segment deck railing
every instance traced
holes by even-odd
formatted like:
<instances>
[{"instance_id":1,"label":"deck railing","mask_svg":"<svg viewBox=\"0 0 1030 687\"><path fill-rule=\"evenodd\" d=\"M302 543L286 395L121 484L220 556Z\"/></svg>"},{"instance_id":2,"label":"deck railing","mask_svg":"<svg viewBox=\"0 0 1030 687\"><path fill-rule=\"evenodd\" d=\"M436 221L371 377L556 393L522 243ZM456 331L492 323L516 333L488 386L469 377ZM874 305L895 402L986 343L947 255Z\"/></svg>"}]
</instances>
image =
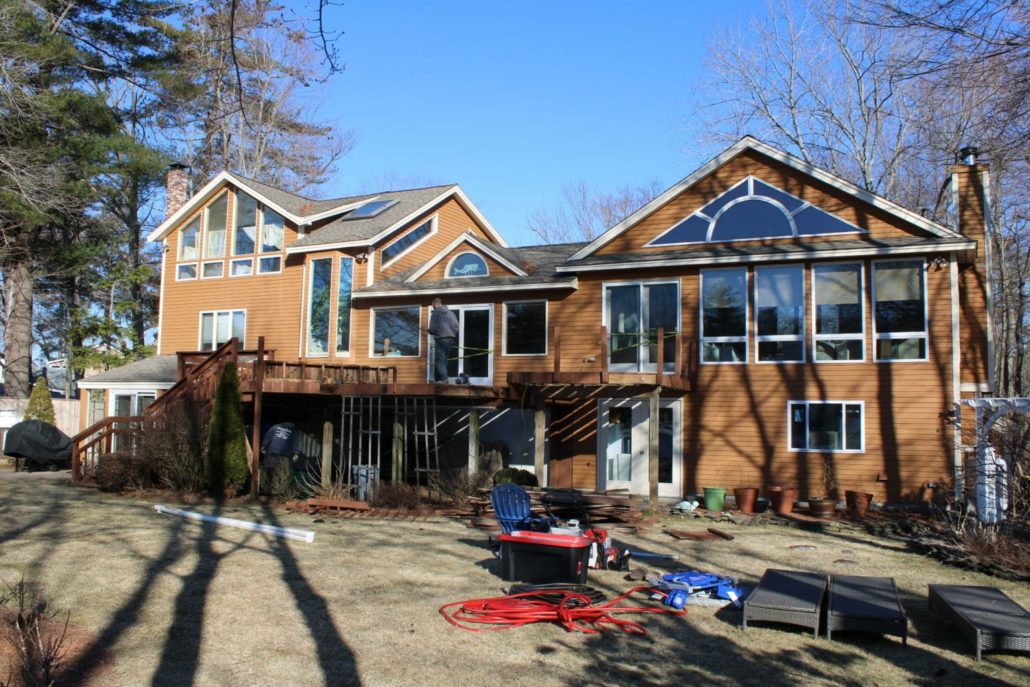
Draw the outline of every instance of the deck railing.
<instances>
[{"instance_id":1,"label":"deck railing","mask_svg":"<svg viewBox=\"0 0 1030 687\"><path fill-rule=\"evenodd\" d=\"M113 453L135 454L139 447L139 432L144 418L137 416L111 416L104 419L72 437L72 482L79 482L93 474L101 456Z\"/></svg>"}]
</instances>

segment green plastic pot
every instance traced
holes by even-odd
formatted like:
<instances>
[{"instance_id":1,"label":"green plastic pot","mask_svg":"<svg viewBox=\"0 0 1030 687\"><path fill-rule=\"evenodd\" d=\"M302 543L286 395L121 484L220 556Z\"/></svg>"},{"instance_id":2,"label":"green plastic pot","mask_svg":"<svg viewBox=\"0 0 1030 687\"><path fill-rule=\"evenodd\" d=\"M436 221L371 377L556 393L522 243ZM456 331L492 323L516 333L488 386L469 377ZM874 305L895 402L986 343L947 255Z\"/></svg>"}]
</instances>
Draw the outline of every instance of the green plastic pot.
<instances>
[{"instance_id":1,"label":"green plastic pot","mask_svg":"<svg viewBox=\"0 0 1030 687\"><path fill-rule=\"evenodd\" d=\"M727 488L710 488L706 487L704 490L705 508L710 511L717 512L723 511L726 492Z\"/></svg>"}]
</instances>

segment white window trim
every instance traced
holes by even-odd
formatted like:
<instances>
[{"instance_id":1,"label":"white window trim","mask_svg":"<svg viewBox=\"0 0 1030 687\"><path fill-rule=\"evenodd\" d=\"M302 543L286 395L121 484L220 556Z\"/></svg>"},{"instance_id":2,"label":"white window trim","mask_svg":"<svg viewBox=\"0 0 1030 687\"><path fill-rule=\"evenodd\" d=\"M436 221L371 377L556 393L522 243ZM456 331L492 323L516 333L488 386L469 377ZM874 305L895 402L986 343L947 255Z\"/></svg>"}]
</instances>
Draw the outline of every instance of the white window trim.
<instances>
[{"instance_id":1,"label":"white window trim","mask_svg":"<svg viewBox=\"0 0 1030 687\"><path fill-rule=\"evenodd\" d=\"M386 246L379 250L380 266L380 270L384 270L391 265L392 265L436 234L438 230L438 214L434 214L428 219L417 224ZM386 249L395 244L409 234L427 223L430 224L429 232L423 237L386 262L382 262L383 253Z\"/></svg>"},{"instance_id":2,"label":"white window trim","mask_svg":"<svg viewBox=\"0 0 1030 687\"><path fill-rule=\"evenodd\" d=\"M811 341L812 353L812 362L816 364L853 364L866 362L866 313L865 306L866 300L865 264L861 261L835 261L815 263L811 264L810 269L811 275L810 284L811 291L812 333ZM859 269L859 287L861 332L856 334L817 334L816 272L818 267L833 265L857 265ZM821 359L816 354L818 342L827 340L856 340L862 342L862 358L845 360Z\"/></svg>"},{"instance_id":3,"label":"white window trim","mask_svg":"<svg viewBox=\"0 0 1030 687\"><path fill-rule=\"evenodd\" d=\"M332 331L336 340L334 347L336 357L351 357L352 353L351 343L353 332L353 302L354 280L355 273L354 266L356 262L352 256L342 256L338 260L334 260L335 278L334 282L335 286L332 293L333 308ZM342 274L342 263L346 260L351 262L351 310L347 335L347 350L340 350L339 331L339 286Z\"/></svg>"},{"instance_id":4,"label":"white window trim","mask_svg":"<svg viewBox=\"0 0 1030 687\"><path fill-rule=\"evenodd\" d=\"M281 253L258 253L255 258L257 269L253 274L257 276L280 274L283 272L283 257ZM269 270L265 271L261 270L261 259L279 258L279 269L275 270Z\"/></svg>"},{"instance_id":5,"label":"white window trim","mask_svg":"<svg viewBox=\"0 0 1030 687\"><path fill-rule=\"evenodd\" d=\"M254 257L247 257L245 258L231 258L230 263L229 277L233 278L250 277L255 275L254 268ZM234 274L232 268L234 264L239 263L245 263L243 262L249 263L251 268L251 272L244 274Z\"/></svg>"},{"instance_id":6,"label":"white window trim","mask_svg":"<svg viewBox=\"0 0 1030 687\"><path fill-rule=\"evenodd\" d=\"M754 275L752 287L755 306L754 311L754 334L756 344L754 348L755 364L768 365L800 364L807 362L807 349L806 342L808 317L806 312L804 292L805 288L805 264L794 264L772 265L754 268ZM802 291L800 304L802 309L802 332L797 335L759 335L759 276L759 272L777 269L781 270L786 268L797 269L802 273L800 282ZM779 360L760 360L760 342L801 342L801 359Z\"/></svg>"},{"instance_id":7,"label":"white window trim","mask_svg":"<svg viewBox=\"0 0 1030 687\"><path fill-rule=\"evenodd\" d=\"M930 353L929 334L930 325L928 307L929 300L927 285L927 268L925 258L918 257L905 259L875 260L871 262L871 312L873 360L878 363L913 363L928 362ZM921 264L920 271L923 301L924 330L916 332L899 332L879 334L876 329L876 287L875 272L877 265L917 261ZM881 338L885 340L894 339L915 339L922 338L925 342L924 347L924 356L920 358L890 359L879 357L877 343Z\"/></svg>"},{"instance_id":8,"label":"white window trim","mask_svg":"<svg viewBox=\"0 0 1030 687\"><path fill-rule=\"evenodd\" d=\"M332 310L334 300L333 293L333 271L335 261L332 256L324 256L310 259L311 269L307 270L306 302L304 323L305 327L305 358L330 358L332 331L332 326L335 321ZM313 263L324 260L329 261L330 269L328 289L329 305L326 348L326 352L312 352L311 327L311 308L313 301L314 273Z\"/></svg>"},{"instance_id":9,"label":"white window trim","mask_svg":"<svg viewBox=\"0 0 1030 687\"><path fill-rule=\"evenodd\" d=\"M866 421L865 402L858 400L819 400L815 401L799 400L789 400L786 407L787 435L787 448L790 453L838 453L861 454L866 453ZM807 448L801 449L793 448L791 406L801 404L806 405L806 446L809 427L808 423L810 415L807 409L809 405L840 405L842 409L842 423L846 423L846 405L859 405L861 416L861 449L817 449Z\"/></svg>"},{"instance_id":10,"label":"white window trim","mask_svg":"<svg viewBox=\"0 0 1030 687\"><path fill-rule=\"evenodd\" d=\"M462 251L451 258L448 262L445 268L444 275L444 279L463 279L489 276L490 272L489 265L484 257L475 251ZM478 258L483 264L486 270L484 274L460 275L452 275L451 271L453 264L456 260L465 255L472 255Z\"/></svg>"},{"instance_id":11,"label":"white window trim","mask_svg":"<svg viewBox=\"0 0 1030 687\"><path fill-rule=\"evenodd\" d=\"M160 394L157 392L163 390L150 387L143 389L137 389L120 386L106 389L107 395L107 413L106 417L116 417L115 412L115 402L117 396L131 396L133 409L138 409L139 401L140 396L147 397L151 397L155 400ZM136 416L132 414L130 417Z\"/></svg>"},{"instance_id":12,"label":"white window trim","mask_svg":"<svg viewBox=\"0 0 1030 687\"><path fill-rule=\"evenodd\" d=\"M202 279L219 279L224 277L225 270L224 269L224 259L214 259L212 260L205 261L200 264L199 277ZM216 264L221 265L222 269L217 276L204 276L204 268L208 265L212 265Z\"/></svg>"},{"instance_id":13,"label":"white window trim","mask_svg":"<svg viewBox=\"0 0 1030 687\"><path fill-rule=\"evenodd\" d=\"M223 259L226 257L225 253L229 247L228 242L223 240L223 256L207 256L206 253L210 223L209 217L212 206L222 198L226 198L226 214L224 232L228 234L230 217L228 199L228 190L218 195L204 207L203 216L203 247L202 260L211 261Z\"/></svg>"},{"instance_id":14,"label":"white window trim","mask_svg":"<svg viewBox=\"0 0 1030 687\"><path fill-rule=\"evenodd\" d=\"M230 318L230 333L231 335L232 315L235 313L242 313L244 329L242 338L240 342L241 347L245 347L247 323L247 309L243 308L237 308L233 309L226 309L201 311L198 315L198 342L197 351L204 351L202 338L203 334L202 322L204 315L210 314L214 316L212 333L213 335L213 345L212 351L216 350L218 346L223 344L217 344L217 318L219 314L228 313Z\"/></svg>"},{"instance_id":15,"label":"white window trim","mask_svg":"<svg viewBox=\"0 0 1030 687\"><path fill-rule=\"evenodd\" d=\"M422 338L421 323L422 307L415 305L406 305L404 306L387 306L370 309L369 346L369 357L378 359L401 358L413 359L421 357L422 352L421 347ZM417 342L418 352L414 355L385 355L375 352L375 321L377 311L386 310L392 310L409 309L416 308L419 314L419 325L420 331L417 337Z\"/></svg>"},{"instance_id":16,"label":"white window trim","mask_svg":"<svg viewBox=\"0 0 1030 687\"><path fill-rule=\"evenodd\" d=\"M746 267L735 267L731 268L725 268L703 269L699 271L698 298L698 327L699 335L698 358L700 365L748 365L750 358L749 332L748 331L751 314L748 284L750 280L750 269ZM734 271L741 271L742 269L745 275L744 293L745 299L745 332L743 336L734 336L704 337L704 275L708 273ZM704 343L740 343L745 344L745 350L742 359L738 361L725 361L705 362L704 357Z\"/></svg>"},{"instance_id":17,"label":"white window trim","mask_svg":"<svg viewBox=\"0 0 1030 687\"><path fill-rule=\"evenodd\" d=\"M636 286L641 287L650 285L673 284L677 288L676 332L682 332L682 319L683 298L682 285L679 278L661 278L659 279L644 279L620 281L603 281L601 285L601 325L605 327L609 340L613 333L608 329L607 306L607 288L614 286ZM638 368L640 357L638 352ZM638 373L645 373L638 369ZM658 361L654 361L656 366ZM665 363L671 362L666 360Z\"/></svg>"},{"instance_id":18,"label":"white window trim","mask_svg":"<svg viewBox=\"0 0 1030 687\"><path fill-rule=\"evenodd\" d=\"M178 232L177 249L177 262L198 262L201 260L203 244L202 237L203 228L200 215L199 213L184 223ZM183 258L183 248L184 247L183 236L186 230L195 223L196 227L196 249L197 255L193 258Z\"/></svg>"},{"instance_id":19,"label":"white window trim","mask_svg":"<svg viewBox=\"0 0 1030 687\"><path fill-rule=\"evenodd\" d=\"M506 301L502 303L502 356L509 357L547 357L549 349L549 302L545 299L528 299L524 300ZM544 353L507 353L507 316L509 304L524 304L526 303L543 303L545 307L544 338Z\"/></svg>"},{"instance_id":20,"label":"white window trim","mask_svg":"<svg viewBox=\"0 0 1030 687\"><path fill-rule=\"evenodd\" d=\"M198 279L200 274L199 262L187 262L185 263L177 263L175 270L175 281L179 282L182 281L193 281ZM195 275L191 277L180 277L180 268L193 266L195 270Z\"/></svg>"},{"instance_id":21,"label":"white window trim","mask_svg":"<svg viewBox=\"0 0 1030 687\"><path fill-rule=\"evenodd\" d=\"M285 250L286 228L286 218L281 214L272 209L272 211L279 215L283 220L282 246L277 250L267 251L263 250L263 235L265 223L264 214L267 207L265 204L259 203L258 208L260 230L255 243L255 254L260 257L282 256Z\"/></svg>"}]
</instances>

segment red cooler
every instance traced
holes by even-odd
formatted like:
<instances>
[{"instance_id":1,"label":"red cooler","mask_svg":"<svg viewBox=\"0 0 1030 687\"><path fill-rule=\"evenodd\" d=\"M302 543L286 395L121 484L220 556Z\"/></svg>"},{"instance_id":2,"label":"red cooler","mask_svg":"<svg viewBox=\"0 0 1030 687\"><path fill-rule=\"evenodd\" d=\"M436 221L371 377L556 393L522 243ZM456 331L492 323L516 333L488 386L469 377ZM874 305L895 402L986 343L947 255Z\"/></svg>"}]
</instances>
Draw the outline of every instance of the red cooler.
<instances>
[{"instance_id":1,"label":"red cooler","mask_svg":"<svg viewBox=\"0 0 1030 687\"><path fill-rule=\"evenodd\" d=\"M537 584L548 583L563 583L584 584L586 580L591 540L581 536L544 533L517 530L500 536L501 544L503 579Z\"/></svg>"}]
</instances>

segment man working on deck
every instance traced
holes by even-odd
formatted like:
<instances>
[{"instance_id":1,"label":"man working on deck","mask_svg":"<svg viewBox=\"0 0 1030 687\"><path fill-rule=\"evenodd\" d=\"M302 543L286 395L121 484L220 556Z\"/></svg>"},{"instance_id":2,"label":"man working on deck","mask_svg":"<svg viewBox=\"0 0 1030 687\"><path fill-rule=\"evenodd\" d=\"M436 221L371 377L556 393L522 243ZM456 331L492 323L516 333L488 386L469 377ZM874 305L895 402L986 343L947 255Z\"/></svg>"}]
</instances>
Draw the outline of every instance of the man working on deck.
<instances>
[{"instance_id":1,"label":"man working on deck","mask_svg":"<svg viewBox=\"0 0 1030 687\"><path fill-rule=\"evenodd\" d=\"M431 314L428 332L435 338L434 382L446 382L448 377L447 370L450 355L455 346L459 327L457 318L442 301L438 296L432 301L433 310Z\"/></svg>"}]
</instances>

